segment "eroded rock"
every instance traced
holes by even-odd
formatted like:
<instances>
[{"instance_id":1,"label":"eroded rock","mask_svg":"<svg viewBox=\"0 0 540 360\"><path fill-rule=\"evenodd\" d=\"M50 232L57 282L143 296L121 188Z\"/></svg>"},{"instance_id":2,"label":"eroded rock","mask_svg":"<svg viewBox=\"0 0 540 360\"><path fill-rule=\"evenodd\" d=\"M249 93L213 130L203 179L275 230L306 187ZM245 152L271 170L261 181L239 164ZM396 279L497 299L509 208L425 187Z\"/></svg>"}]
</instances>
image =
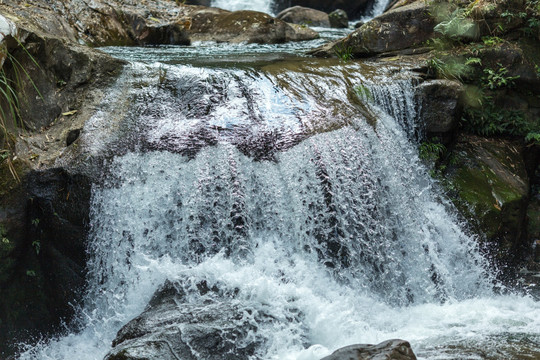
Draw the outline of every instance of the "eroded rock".
<instances>
[{"instance_id":1,"label":"eroded rock","mask_svg":"<svg viewBox=\"0 0 540 360\"><path fill-rule=\"evenodd\" d=\"M347 13L345 11L341 9L337 9L328 14L328 15L330 22L330 26L333 28L348 28L349 24L349 21Z\"/></svg>"},{"instance_id":2,"label":"eroded rock","mask_svg":"<svg viewBox=\"0 0 540 360\"><path fill-rule=\"evenodd\" d=\"M330 27L330 22L329 15L322 11L304 7L298 6L293 6L295 7L288 8L282 11L275 17L288 23L292 23L302 25L312 26L319 27Z\"/></svg>"},{"instance_id":3,"label":"eroded rock","mask_svg":"<svg viewBox=\"0 0 540 360\"><path fill-rule=\"evenodd\" d=\"M329 57L334 56L336 49L350 48L353 55L357 57L364 57L406 49L420 45L433 36L434 27L436 23L434 19L431 15L427 3L420 1L390 11L379 16L366 23L346 37L335 42L332 42L312 51L310 54L321 57Z\"/></svg>"},{"instance_id":4,"label":"eroded rock","mask_svg":"<svg viewBox=\"0 0 540 360\"><path fill-rule=\"evenodd\" d=\"M287 23L264 13L253 11L241 11L231 12L219 9L209 8L205 8L195 11L191 14L192 18L191 37L193 41L207 41L230 42L237 43L241 42L254 43L266 43L270 44L294 41L310 40L318 37L318 33L306 27Z\"/></svg>"},{"instance_id":5,"label":"eroded rock","mask_svg":"<svg viewBox=\"0 0 540 360\"><path fill-rule=\"evenodd\" d=\"M181 282L173 282L167 281L154 295L145 311L122 328L113 343L114 348L104 359L109 360L162 359L176 359L195 360L199 359L218 360L228 359L233 360L252 359L258 348L264 344L265 340L262 334L257 331L258 326L277 320L265 313L261 304L252 304L248 301L242 302L234 300L234 291L228 293L214 285L209 287L204 280L196 285L198 301L191 300Z\"/></svg>"},{"instance_id":6,"label":"eroded rock","mask_svg":"<svg viewBox=\"0 0 540 360\"><path fill-rule=\"evenodd\" d=\"M416 356L412 350L410 345L407 341L395 339L396 340L388 340L376 345L366 344L362 344L352 345L339 349L330 355L320 360L416 360Z\"/></svg>"}]
</instances>

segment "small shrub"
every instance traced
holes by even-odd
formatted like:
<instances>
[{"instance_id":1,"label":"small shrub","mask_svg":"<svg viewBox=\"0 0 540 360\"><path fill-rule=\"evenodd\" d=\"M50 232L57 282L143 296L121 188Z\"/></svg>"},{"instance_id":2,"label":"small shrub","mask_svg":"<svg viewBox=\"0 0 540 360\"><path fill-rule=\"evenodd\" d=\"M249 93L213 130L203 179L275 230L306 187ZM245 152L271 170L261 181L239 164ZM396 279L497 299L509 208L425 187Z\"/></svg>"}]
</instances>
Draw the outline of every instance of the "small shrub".
<instances>
[{"instance_id":1,"label":"small shrub","mask_svg":"<svg viewBox=\"0 0 540 360\"><path fill-rule=\"evenodd\" d=\"M440 143L438 138L433 138L431 142L422 142L419 148L419 157L423 160L434 162L438 161L441 157L446 151L446 147Z\"/></svg>"},{"instance_id":2,"label":"small shrub","mask_svg":"<svg viewBox=\"0 0 540 360\"><path fill-rule=\"evenodd\" d=\"M353 57L352 51L352 47L343 45L344 44L339 44L334 48L334 52L337 57L343 61L348 61L352 59Z\"/></svg>"},{"instance_id":3,"label":"small shrub","mask_svg":"<svg viewBox=\"0 0 540 360\"><path fill-rule=\"evenodd\" d=\"M493 90L504 87L511 87L514 85L514 81L520 77L518 76L507 76L508 70L503 66L499 62L499 69L495 70L488 68L484 69L484 76L482 77L483 85L489 89Z\"/></svg>"}]
</instances>

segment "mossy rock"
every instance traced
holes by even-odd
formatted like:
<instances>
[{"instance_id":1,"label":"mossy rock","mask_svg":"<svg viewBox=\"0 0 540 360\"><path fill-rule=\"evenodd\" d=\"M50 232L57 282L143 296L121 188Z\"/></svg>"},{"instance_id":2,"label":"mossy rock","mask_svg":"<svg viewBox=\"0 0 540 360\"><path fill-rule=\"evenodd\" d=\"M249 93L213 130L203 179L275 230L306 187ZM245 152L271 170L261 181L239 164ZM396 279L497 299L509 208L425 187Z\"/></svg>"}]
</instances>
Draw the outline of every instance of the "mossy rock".
<instances>
[{"instance_id":1,"label":"mossy rock","mask_svg":"<svg viewBox=\"0 0 540 360\"><path fill-rule=\"evenodd\" d=\"M522 258L525 245L524 241L527 205L529 192L529 183L525 165L522 155L523 148L518 144L507 140L481 138L473 136L462 136L458 141L453 151L452 164L447 172L447 180L451 183L457 194L456 203L464 215L470 218L475 225L485 234L487 240L495 243L497 250L496 256L508 260L516 260Z\"/></svg>"}]
</instances>

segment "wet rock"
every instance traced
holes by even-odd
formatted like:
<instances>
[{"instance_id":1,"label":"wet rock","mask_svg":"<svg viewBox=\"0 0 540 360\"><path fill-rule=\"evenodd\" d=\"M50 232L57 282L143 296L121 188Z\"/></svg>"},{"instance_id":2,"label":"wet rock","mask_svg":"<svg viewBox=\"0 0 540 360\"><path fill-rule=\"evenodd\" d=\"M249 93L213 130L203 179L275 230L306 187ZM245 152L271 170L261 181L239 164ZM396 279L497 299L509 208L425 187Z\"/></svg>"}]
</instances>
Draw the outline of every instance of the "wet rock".
<instances>
[{"instance_id":1,"label":"wet rock","mask_svg":"<svg viewBox=\"0 0 540 360\"><path fill-rule=\"evenodd\" d=\"M74 306L80 301L85 282L86 250L85 244L90 196L90 184L87 178L76 175L71 175L59 169L43 171L31 171L28 165L17 163L15 169L23 181L17 184L10 173L6 173L4 162L0 167L5 178L9 183L7 192L0 195L0 262L0 286L2 293L0 300L0 354L7 355L14 351L13 342L43 335L59 330L62 321L69 321L74 312Z\"/></svg>"},{"instance_id":2,"label":"wet rock","mask_svg":"<svg viewBox=\"0 0 540 360\"><path fill-rule=\"evenodd\" d=\"M424 82L418 86L417 93L419 98L418 101L421 107L421 116L428 138L437 137L447 144L449 143L452 137L452 132L455 130L462 113L462 108L460 102L460 97L463 90L460 82L448 80L432 80Z\"/></svg>"},{"instance_id":3,"label":"wet rock","mask_svg":"<svg viewBox=\"0 0 540 360\"><path fill-rule=\"evenodd\" d=\"M361 27L361 26L365 24L365 22L361 21L359 21L355 23L354 28L357 29Z\"/></svg>"},{"instance_id":4,"label":"wet rock","mask_svg":"<svg viewBox=\"0 0 540 360\"><path fill-rule=\"evenodd\" d=\"M306 27L287 23L263 13L254 11L239 11L233 12L212 8L204 8L191 13L192 18L191 37L193 41L204 41L261 43L268 44L281 43L289 41L295 41L310 40L318 37L318 33Z\"/></svg>"},{"instance_id":5,"label":"wet rock","mask_svg":"<svg viewBox=\"0 0 540 360\"><path fill-rule=\"evenodd\" d=\"M288 23L318 27L331 27L329 16L327 13L317 10L309 8L298 6L293 6L295 7L288 8L280 12L276 17L277 18L284 21Z\"/></svg>"},{"instance_id":6,"label":"wet rock","mask_svg":"<svg viewBox=\"0 0 540 360\"><path fill-rule=\"evenodd\" d=\"M461 210L479 229L481 233L485 234L488 243L492 245L492 253L496 261L505 264L514 264L522 260L529 247L526 240L526 215L529 192L529 181L523 157L524 148L520 143L499 139L491 139L462 135L458 140L452 153L453 160L449 166L447 177L454 189L458 206Z\"/></svg>"},{"instance_id":7,"label":"wet rock","mask_svg":"<svg viewBox=\"0 0 540 360\"><path fill-rule=\"evenodd\" d=\"M339 9L332 11L328 16L330 21L330 26L333 28L348 28L349 24L348 25L349 21L347 13L343 10Z\"/></svg>"},{"instance_id":8,"label":"wet rock","mask_svg":"<svg viewBox=\"0 0 540 360\"><path fill-rule=\"evenodd\" d=\"M376 345L362 344L352 345L339 349L329 356L325 357L321 360L388 360L416 360L416 357L410 345L407 341L395 339L396 340L388 340Z\"/></svg>"},{"instance_id":9,"label":"wet rock","mask_svg":"<svg viewBox=\"0 0 540 360\"><path fill-rule=\"evenodd\" d=\"M234 300L234 292L226 294L216 286L208 286L204 280L196 286L199 299L191 302L181 282L173 282L167 281L154 295L145 311L122 328L113 343L114 348L105 358L106 360L151 359L184 359L188 360L205 359L211 360L234 359L254 359L255 351L264 343L264 339L257 329L260 324L275 321L261 310L261 305L256 306Z\"/></svg>"},{"instance_id":10,"label":"wet rock","mask_svg":"<svg viewBox=\"0 0 540 360\"><path fill-rule=\"evenodd\" d=\"M390 11L373 19L362 26L346 37L335 42L332 42L310 52L313 55L321 57L329 57L334 56L336 49L351 48L353 56L360 57L372 56L378 54L392 52L409 48L420 45L433 36L434 32L435 21L431 15L429 7L425 2L420 1Z\"/></svg>"},{"instance_id":11,"label":"wet rock","mask_svg":"<svg viewBox=\"0 0 540 360\"><path fill-rule=\"evenodd\" d=\"M324 12L329 13L337 9L342 9L353 18L358 18L369 10L373 3L373 0L296 0L274 0L274 11L278 12L293 6L300 6L319 10Z\"/></svg>"}]
</instances>

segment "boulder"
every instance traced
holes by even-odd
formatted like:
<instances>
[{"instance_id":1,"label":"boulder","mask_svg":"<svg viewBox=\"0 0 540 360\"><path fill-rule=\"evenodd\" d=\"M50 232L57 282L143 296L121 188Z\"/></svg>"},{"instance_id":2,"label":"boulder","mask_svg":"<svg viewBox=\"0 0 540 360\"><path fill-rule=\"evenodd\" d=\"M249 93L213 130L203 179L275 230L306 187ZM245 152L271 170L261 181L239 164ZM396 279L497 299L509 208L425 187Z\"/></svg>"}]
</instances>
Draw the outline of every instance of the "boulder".
<instances>
[{"instance_id":1,"label":"boulder","mask_svg":"<svg viewBox=\"0 0 540 360\"><path fill-rule=\"evenodd\" d=\"M521 143L508 140L483 138L469 135L461 135L457 141L451 155L452 160L447 169L446 177L455 193L456 202L462 213L483 233L491 248L492 254L498 262L506 264L514 264L522 260L529 247L526 240L526 220L529 191L529 181L523 157L524 148Z\"/></svg>"},{"instance_id":2,"label":"boulder","mask_svg":"<svg viewBox=\"0 0 540 360\"><path fill-rule=\"evenodd\" d=\"M276 18L284 21L288 23L291 23L316 27L330 27L331 25L329 17L327 13L317 10L309 8L299 6L295 6L286 9L277 14Z\"/></svg>"},{"instance_id":3,"label":"boulder","mask_svg":"<svg viewBox=\"0 0 540 360\"><path fill-rule=\"evenodd\" d=\"M342 9L338 9L333 11L329 14L328 15L330 22L330 26L333 28L348 28L349 24L349 21L347 13L343 10Z\"/></svg>"},{"instance_id":4,"label":"boulder","mask_svg":"<svg viewBox=\"0 0 540 360\"><path fill-rule=\"evenodd\" d=\"M310 52L310 54L321 57L330 57L335 55L336 49L350 48L354 57L363 57L372 56L378 54L398 51L421 45L433 36L436 22L430 14L430 10L426 2L419 1L408 5L392 10L377 17L366 23L346 37L335 42L332 42Z\"/></svg>"},{"instance_id":5,"label":"boulder","mask_svg":"<svg viewBox=\"0 0 540 360\"><path fill-rule=\"evenodd\" d=\"M448 144L452 138L452 134L456 127L461 117L462 109L460 98L463 90L463 86L460 82L449 80L432 80L421 83L417 88L418 102L421 108L420 116L422 120L426 134L428 138L437 137L442 140L443 143Z\"/></svg>"},{"instance_id":6,"label":"boulder","mask_svg":"<svg viewBox=\"0 0 540 360\"><path fill-rule=\"evenodd\" d=\"M279 19L274 18L267 14L259 12L246 10L233 12L212 8L201 8L191 13L192 23L190 34L193 41L212 41L237 43L241 42L254 43L265 43L269 44L307 40L318 38L318 33L306 27L287 23Z\"/></svg>"},{"instance_id":7,"label":"boulder","mask_svg":"<svg viewBox=\"0 0 540 360\"><path fill-rule=\"evenodd\" d=\"M274 0L274 10L276 13L292 6L300 6L314 9L329 13L337 9L343 9L352 18L358 18L367 13L371 8L374 0Z\"/></svg>"},{"instance_id":8,"label":"boulder","mask_svg":"<svg viewBox=\"0 0 540 360\"><path fill-rule=\"evenodd\" d=\"M0 315L0 357L4 358L14 351L14 341L43 336L60 329L63 322L69 322L85 286L86 241L91 180L85 175L72 172L65 167L55 163L57 158L66 148L66 138L74 129L79 129L105 95L98 90L109 85L121 71L124 63L96 50L85 47L75 42L76 34L58 17L44 7L28 6L41 15L34 19L21 8L13 7L3 13L12 25L12 30L4 39L4 48L9 54L2 67L6 77L12 80L13 88L18 95L21 121L4 117L9 133L14 134L7 158L0 158ZM4 114L10 114L6 104L2 103ZM68 112L75 109L79 112Z\"/></svg>"},{"instance_id":9,"label":"boulder","mask_svg":"<svg viewBox=\"0 0 540 360\"><path fill-rule=\"evenodd\" d=\"M258 329L261 324L276 320L261 310L261 304L256 305L235 301L233 292L224 292L214 285L210 287L203 281L196 284L196 290L184 289L184 282L175 282L167 281L155 293L145 311L122 328L113 342L113 348L104 360L175 359L195 360L199 359L216 360L228 359L233 360L251 359L255 357L255 352L264 342L264 337ZM188 300L194 296L199 300Z\"/></svg>"},{"instance_id":10,"label":"boulder","mask_svg":"<svg viewBox=\"0 0 540 360\"><path fill-rule=\"evenodd\" d=\"M360 344L352 345L339 349L330 355L320 360L416 360L416 357L410 345L407 341L396 339L393 340L388 340L376 345L366 344Z\"/></svg>"}]
</instances>

